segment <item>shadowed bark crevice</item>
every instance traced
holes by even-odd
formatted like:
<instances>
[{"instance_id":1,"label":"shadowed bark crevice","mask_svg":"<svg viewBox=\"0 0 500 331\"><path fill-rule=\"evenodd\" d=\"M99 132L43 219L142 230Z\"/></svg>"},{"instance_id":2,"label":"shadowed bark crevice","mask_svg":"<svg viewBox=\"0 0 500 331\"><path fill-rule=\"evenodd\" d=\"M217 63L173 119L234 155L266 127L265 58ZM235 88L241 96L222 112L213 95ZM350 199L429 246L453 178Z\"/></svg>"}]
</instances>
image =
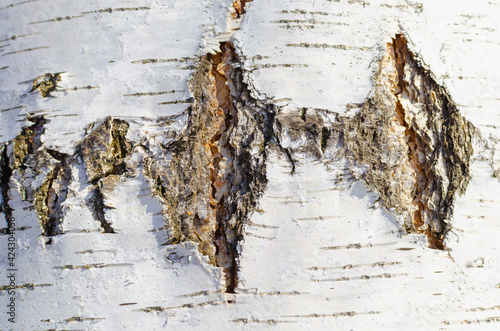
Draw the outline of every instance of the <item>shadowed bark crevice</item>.
<instances>
[{"instance_id":1,"label":"shadowed bark crevice","mask_svg":"<svg viewBox=\"0 0 500 331\"><path fill-rule=\"evenodd\" d=\"M94 218L95 219L100 222L103 233L116 233L111 224L111 223L106 220L105 213L105 209L109 209L110 207L105 205L104 201L104 197L101 189L99 185L92 191L92 195L88 202L88 204Z\"/></svg>"},{"instance_id":2,"label":"shadowed bark crevice","mask_svg":"<svg viewBox=\"0 0 500 331\"><path fill-rule=\"evenodd\" d=\"M9 204L9 189L10 179L12 175L12 170L9 163L9 159L7 153L7 144L0 145L0 181L1 197L0 212L4 213L6 220L7 234L13 223L13 217L12 213L13 211Z\"/></svg>"}]
</instances>

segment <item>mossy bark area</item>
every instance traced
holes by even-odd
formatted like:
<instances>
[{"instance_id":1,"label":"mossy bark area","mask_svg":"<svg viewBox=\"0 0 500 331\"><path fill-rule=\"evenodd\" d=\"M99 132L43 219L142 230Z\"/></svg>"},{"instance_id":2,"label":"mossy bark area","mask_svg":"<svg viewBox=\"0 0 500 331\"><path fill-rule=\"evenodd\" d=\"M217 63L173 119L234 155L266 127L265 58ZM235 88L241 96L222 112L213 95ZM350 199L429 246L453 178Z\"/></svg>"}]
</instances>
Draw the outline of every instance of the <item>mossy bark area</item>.
<instances>
[{"instance_id":1,"label":"mossy bark area","mask_svg":"<svg viewBox=\"0 0 500 331\"><path fill-rule=\"evenodd\" d=\"M473 153L472 142L472 125L461 116L458 109L445 89L436 82L431 73L422 66L417 58L408 48L407 42L403 35L397 35L387 46L387 51L381 62L380 70L375 79L374 89L360 112L353 120L347 119L345 123L347 148L354 154L359 164L367 166L365 179L369 186L380 194L384 206L402 216L405 224L409 230L427 234L430 247L443 249L445 236L451 227L449 222L453 212L453 204L457 195L464 192L470 178L469 165Z\"/></svg>"},{"instance_id":2,"label":"mossy bark area","mask_svg":"<svg viewBox=\"0 0 500 331\"><path fill-rule=\"evenodd\" d=\"M43 125L48 122L42 117L31 120L35 123L29 126L24 127L19 135L13 139L12 144L13 149L12 156L12 165L13 169L17 169L23 166L24 163L27 156L34 153L43 145L40 138L44 131Z\"/></svg>"},{"instance_id":3,"label":"mossy bark area","mask_svg":"<svg viewBox=\"0 0 500 331\"><path fill-rule=\"evenodd\" d=\"M8 185L11 177L14 173L21 186L21 194L23 199L32 202L40 223L42 235L51 236L60 233L60 220L62 216L61 206L66 198L67 187L71 177L66 155L52 151L45 151L41 138L44 131L44 125L48 122L42 117L32 119L33 124L22 129L21 133L5 146L2 160L3 164L4 174L6 169L11 171L9 178L2 178L2 184L4 189L5 203L8 204ZM9 156L7 150L11 151Z\"/></svg>"}]
</instances>

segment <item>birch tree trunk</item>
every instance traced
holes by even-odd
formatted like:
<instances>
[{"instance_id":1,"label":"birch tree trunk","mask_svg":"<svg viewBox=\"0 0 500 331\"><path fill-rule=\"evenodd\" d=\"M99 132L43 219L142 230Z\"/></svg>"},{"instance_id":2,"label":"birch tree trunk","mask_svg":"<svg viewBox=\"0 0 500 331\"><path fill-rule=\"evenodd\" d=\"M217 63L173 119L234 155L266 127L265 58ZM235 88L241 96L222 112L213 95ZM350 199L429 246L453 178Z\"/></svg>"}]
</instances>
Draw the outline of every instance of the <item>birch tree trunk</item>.
<instances>
[{"instance_id":1,"label":"birch tree trunk","mask_svg":"<svg viewBox=\"0 0 500 331\"><path fill-rule=\"evenodd\" d=\"M500 197L500 69L495 58L500 50L500 3L492 1L322 0L235 0L181 1L169 0L83 1L51 0L0 0L0 167L1 188L0 327L6 330L154 330L273 329L282 330L405 329L442 330L498 328L500 321L499 228Z\"/></svg>"}]
</instances>

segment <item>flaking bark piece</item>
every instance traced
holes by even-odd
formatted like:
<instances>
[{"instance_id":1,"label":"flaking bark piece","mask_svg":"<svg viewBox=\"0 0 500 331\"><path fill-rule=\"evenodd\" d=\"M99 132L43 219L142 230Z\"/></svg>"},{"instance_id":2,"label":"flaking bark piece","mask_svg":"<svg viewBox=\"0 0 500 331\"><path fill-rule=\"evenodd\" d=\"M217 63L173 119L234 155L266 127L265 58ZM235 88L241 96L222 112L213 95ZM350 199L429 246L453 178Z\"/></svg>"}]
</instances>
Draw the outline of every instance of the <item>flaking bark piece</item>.
<instances>
[{"instance_id":1,"label":"flaking bark piece","mask_svg":"<svg viewBox=\"0 0 500 331\"><path fill-rule=\"evenodd\" d=\"M89 181L95 183L101 178L105 177L112 174L122 174L125 170L124 160L131 148L131 144L126 141L126 136L129 126L128 122L121 120L108 117L88 134L78 145L78 151L84 162L86 169Z\"/></svg>"},{"instance_id":2,"label":"flaking bark piece","mask_svg":"<svg viewBox=\"0 0 500 331\"><path fill-rule=\"evenodd\" d=\"M33 81L33 86L30 92L38 90L40 94L43 98L49 97L51 92L55 91L58 83L61 79L60 73L46 73L37 77Z\"/></svg>"}]
</instances>

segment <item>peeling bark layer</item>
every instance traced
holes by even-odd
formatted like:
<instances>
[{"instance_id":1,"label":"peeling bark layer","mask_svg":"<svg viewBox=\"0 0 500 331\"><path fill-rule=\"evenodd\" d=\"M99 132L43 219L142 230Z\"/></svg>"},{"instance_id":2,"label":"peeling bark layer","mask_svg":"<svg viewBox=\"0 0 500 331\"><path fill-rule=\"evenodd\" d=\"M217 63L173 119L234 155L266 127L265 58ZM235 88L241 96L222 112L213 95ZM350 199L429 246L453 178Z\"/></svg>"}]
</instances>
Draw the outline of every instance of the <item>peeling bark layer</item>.
<instances>
[{"instance_id":1,"label":"peeling bark layer","mask_svg":"<svg viewBox=\"0 0 500 331\"><path fill-rule=\"evenodd\" d=\"M233 2L233 7L235 11L232 15L233 20L234 19L239 18L244 14L246 13L245 8L245 6L247 2L251 2L253 0L237 0Z\"/></svg>"}]
</instances>

